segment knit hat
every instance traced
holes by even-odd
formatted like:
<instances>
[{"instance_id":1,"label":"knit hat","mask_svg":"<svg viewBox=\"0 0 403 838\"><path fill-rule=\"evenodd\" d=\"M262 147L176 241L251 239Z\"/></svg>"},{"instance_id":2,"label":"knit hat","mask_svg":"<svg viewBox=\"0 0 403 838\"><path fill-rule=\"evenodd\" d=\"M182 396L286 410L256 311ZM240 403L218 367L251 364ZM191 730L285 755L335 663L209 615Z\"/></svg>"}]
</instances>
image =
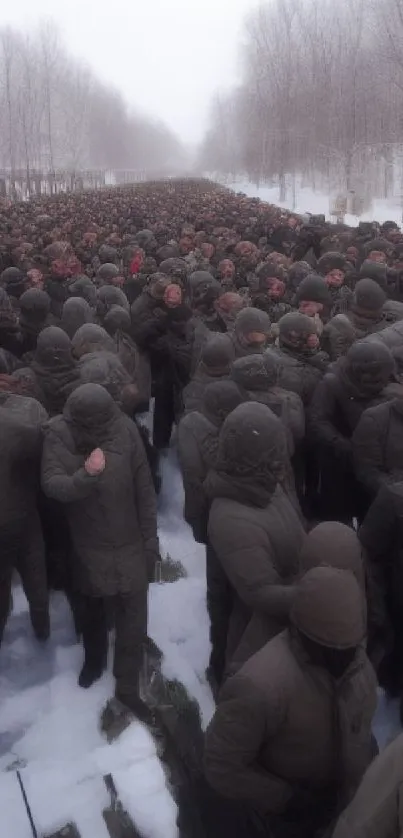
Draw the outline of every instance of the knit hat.
<instances>
[{"instance_id":1,"label":"knit hat","mask_svg":"<svg viewBox=\"0 0 403 838\"><path fill-rule=\"evenodd\" d=\"M311 335L317 333L315 322L312 318L299 312L290 312L282 317L278 322L279 335L280 339L280 343L287 342L291 344L299 342L301 338L307 338Z\"/></svg>"},{"instance_id":2,"label":"knit hat","mask_svg":"<svg viewBox=\"0 0 403 838\"><path fill-rule=\"evenodd\" d=\"M110 262L102 264L97 272L96 280L101 281L107 283L114 279L115 277L119 276L119 270L117 266Z\"/></svg>"},{"instance_id":3,"label":"knit hat","mask_svg":"<svg viewBox=\"0 0 403 838\"><path fill-rule=\"evenodd\" d=\"M44 322L50 311L51 303L51 299L47 293L40 289L34 288L26 291L20 296L20 322L32 322L39 323Z\"/></svg>"},{"instance_id":4,"label":"knit hat","mask_svg":"<svg viewBox=\"0 0 403 838\"><path fill-rule=\"evenodd\" d=\"M264 354L254 354L237 359L233 362L231 372L231 378L237 385L245 390L268 391L273 383L270 378L269 370L266 364Z\"/></svg>"},{"instance_id":5,"label":"knit hat","mask_svg":"<svg viewBox=\"0 0 403 838\"><path fill-rule=\"evenodd\" d=\"M362 264L360 270L360 277L372 280L378 284L381 288L385 290L387 285L387 265L369 260L365 260Z\"/></svg>"},{"instance_id":6,"label":"knit hat","mask_svg":"<svg viewBox=\"0 0 403 838\"><path fill-rule=\"evenodd\" d=\"M80 275L68 284L68 296L81 297L86 300L91 307L95 308L97 296L97 290L90 278L85 275Z\"/></svg>"},{"instance_id":7,"label":"knit hat","mask_svg":"<svg viewBox=\"0 0 403 838\"><path fill-rule=\"evenodd\" d=\"M235 352L233 344L226 335L217 335L209 339L202 349L201 358L201 362L204 366L206 370L222 370L222 375L229 373L232 361L234 360Z\"/></svg>"},{"instance_id":8,"label":"knit hat","mask_svg":"<svg viewBox=\"0 0 403 838\"><path fill-rule=\"evenodd\" d=\"M300 570L302 575L313 568L323 565L352 572L357 580L361 588L365 589L365 572L361 545L355 530L337 521L323 522L312 529L305 537L300 556Z\"/></svg>"},{"instance_id":9,"label":"knit hat","mask_svg":"<svg viewBox=\"0 0 403 838\"><path fill-rule=\"evenodd\" d=\"M383 305L386 300L386 295L380 286L374 280L367 278L363 278L358 281L354 290L354 300L353 304L358 308L365 311L377 312L381 310Z\"/></svg>"},{"instance_id":10,"label":"knit hat","mask_svg":"<svg viewBox=\"0 0 403 838\"><path fill-rule=\"evenodd\" d=\"M115 348L114 341L102 327L93 323L87 323L79 328L75 334L72 343L73 353L75 357L79 358L83 355L91 352L104 350L114 352Z\"/></svg>"},{"instance_id":11,"label":"knit hat","mask_svg":"<svg viewBox=\"0 0 403 838\"><path fill-rule=\"evenodd\" d=\"M362 591L352 573L331 567L316 567L305 574L296 588L295 598L291 610L291 622L301 633L313 641L325 647L337 649L348 649L356 647L363 642L366 632L366 619Z\"/></svg>"},{"instance_id":12,"label":"knit hat","mask_svg":"<svg viewBox=\"0 0 403 838\"><path fill-rule=\"evenodd\" d=\"M219 381L210 383L205 389L202 400L202 410L208 416L212 418L215 424L219 423L220 425L233 410L243 403L244 399L235 383L228 381Z\"/></svg>"},{"instance_id":13,"label":"knit hat","mask_svg":"<svg viewBox=\"0 0 403 838\"><path fill-rule=\"evenodd\" d=\"M296 290L296 297L298 304L303 301L321 303L325 305L330 303L330 296L328 288L322 276L313 273L304 278Z\"/></svg>"},{"instance_id":14,"label":"knit hat","mask_svg":"<svg viewBox=\"0 0 403 838\"><path fill-rule=\"evenodd\" d=\"M13 297L18 299L24 292L26 285L26 276L22 271L15 267L8 267L0 275L0 284L6 289L8 294Z\"/></svg>"},{"instance_id":15,"label":"knit hat","mask_svg":"<svg viewBox=\"0 0 403 838\"><path fill-rule=\"evenodd\" d=\"M318 271L322 276L326 276L329 272L336 269L344 272L346 269L346 259L344 255L340 253L336 252L327 252L318 260L317 267Z\"/></svg>"},{"instance_id":16,"label":"knit hat","mask_svg":"<svg viewBox=\"0 0 403 838\"><path fill-rule=\"evenodd\" d=\"M103 244L99 249L99 258L101 262L101 266L104 266L106 264L112 264L116 265L119 259L117 250L109 245Z\"/></svg>"},{"instance_id":17,"label":"knit hat","mask_svg":"<svg viewBox=\"0 0 403 838\"><path fill-rule=\"evenodd\" d=\"M269 317L264 311L252 307L248 307L241 310L237 316L235 322L235 333L242 336L245 336L254 332L264 333L267 337L270 333L271 325Z\"/></svg>"},{"instance_id":18,"label":"knit hat","mask_svg":"<svg viewBox=\"0 0 403 838\"><path fill-rule=\"evenodd\" d=\"M367 256L373 251L378 251L382 252L386 254L391 250L391 243L387 240L383 238L379 237L372 240L366 243L363 248L365 257Z\"/></svg>"},{"instance_id":19,"label":"knit hat","mask_svg":"<svg viewBox=\"0 0 403 838\"><path fill-rule=\"evenodd\" d=\"M216 469L236 478L252 478L255 483L274 489L277 482L283 477L287 459L287 446L286 433L282 423L269 408L259 402L247 402L237 407L226 419L221 430L219 442Z\"/></svg>"}]
</instances>

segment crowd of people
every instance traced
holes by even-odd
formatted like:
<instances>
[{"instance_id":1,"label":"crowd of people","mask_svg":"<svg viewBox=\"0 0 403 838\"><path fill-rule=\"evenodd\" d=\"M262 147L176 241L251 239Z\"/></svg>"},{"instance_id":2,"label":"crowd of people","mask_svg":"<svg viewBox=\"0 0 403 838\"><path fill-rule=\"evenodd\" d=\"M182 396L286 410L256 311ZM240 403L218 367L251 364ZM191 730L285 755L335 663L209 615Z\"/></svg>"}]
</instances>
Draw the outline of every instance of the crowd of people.
<instances>
[{"instance_id":1,"label":"crowd of people","mask_svg":"<svg viewBox=\"0 0 403 838\"><path fill-rule=\"evenodd\" d=\"M177 449L185 496L184 516L197 542L206 546L207 605L210 619L211 656L207 674L217 707L207 731L199 793L207 837L256 838L398 838L403 828L400 793L403 740L399 738L379 757L372 729L379 685L393 698L403 695L403 235L395 223L360 223L357 228L327 224L322 216L303 218L204 180L186 179L0 205L0 643L12 605L12 578L18 570L28 602L33 632L44 644L50 635L49 591L64 590L85 652L77 683L88 690L101 676L106 666L109 630L115 630L114 669L117 699L148 725L154 721L139 686L147 638L147 597L160 557L157 530L157 498L161 483L159 461L170 444ZM150 437L143 418L153 406L153 429Z\"/></svg>"}]
</instances>

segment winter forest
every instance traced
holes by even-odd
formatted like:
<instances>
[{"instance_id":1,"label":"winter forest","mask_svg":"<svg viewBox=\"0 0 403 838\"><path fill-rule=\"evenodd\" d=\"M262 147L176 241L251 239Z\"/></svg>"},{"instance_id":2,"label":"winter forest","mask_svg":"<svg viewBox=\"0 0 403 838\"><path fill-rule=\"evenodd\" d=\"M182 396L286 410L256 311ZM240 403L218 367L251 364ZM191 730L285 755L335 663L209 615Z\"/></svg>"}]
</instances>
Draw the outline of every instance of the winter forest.
<instances>
[{"instance_id":1,"label":"winter forest","mask_svg":"<svg viewBox=\"0 0 403 838\"><path fill-rule=\"evenodd\" d=\"M90 169L131 169L157 172L177 166L183 157L180 143L162 123L145 117L127 107L120 93L100 82L88 67L70 57L64 48L57 28L51 22L41 26L36 33L26 35L7 27L0 30L0 168L12 171L23 170L29 176L30 171L37 170L51 173L61 168L74 172Z\"/></svg>"},{"instance_id":2,"label":"winter forest","mask_svg":"<svg viewBox=\"0 0 403 838\"><path fill-rule=\"evenodd\" d=\"M217 94L212 107L210 128L203 143L202 164L207 170L220 172L232 177L240 172L256 183L278 182L280 202L286 200L286 189L295 186L295 176L300 184L325 191L357 191L365 204L373 197L388 198L403 192L403 0L352 0L348 3L335 3L331 0L274 0L251 12L244 25L241 56L243 64L241 83L227 94Z\"/></svg>"}]
</instances>

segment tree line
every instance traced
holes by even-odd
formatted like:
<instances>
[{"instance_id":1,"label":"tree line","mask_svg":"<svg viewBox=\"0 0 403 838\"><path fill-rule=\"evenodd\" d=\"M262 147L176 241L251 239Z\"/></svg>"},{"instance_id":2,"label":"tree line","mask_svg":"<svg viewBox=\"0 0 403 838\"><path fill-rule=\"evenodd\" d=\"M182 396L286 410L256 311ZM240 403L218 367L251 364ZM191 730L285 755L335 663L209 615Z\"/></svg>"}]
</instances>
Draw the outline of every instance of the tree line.
<instances>
[{"instance_id":1,"label":"tree line","mask_svg":"<svg viewBox=\"0 0 403 838\"><path fill-rule=\"evenodd\" d=\"M50 22L41 26L35 34L24 34L11 28L0 29L0 168L13 172L23 170L28 178L33 170L52 173L62 168L74 172L84 169L143 169L154 172L178 165L182 158L182 149L179 141L166 126L129 109L119 92L103 84L89 68L71 57L64 48L57 29Z\"/></svg>"},{"instance_id":2,"label":"tree line","mask_svg":"<svg viewBox=\"0 0 403 838\"><path fill-rule=\"evenodd\" d=\"M290 175L300 177L303 184L350 191L363 190L363 181L373 196L387 197L394 191L403 192L403 0L345 0L336 4L333 0L273 0L253 11L244 23L242 51L242 80L239 86L228 94L216 96L212 106L211 121L201 152L201 165L206 169L233 175L242 172L255 181L279 180L280 200L285 200Z\"/></svg>"}]
</instances>

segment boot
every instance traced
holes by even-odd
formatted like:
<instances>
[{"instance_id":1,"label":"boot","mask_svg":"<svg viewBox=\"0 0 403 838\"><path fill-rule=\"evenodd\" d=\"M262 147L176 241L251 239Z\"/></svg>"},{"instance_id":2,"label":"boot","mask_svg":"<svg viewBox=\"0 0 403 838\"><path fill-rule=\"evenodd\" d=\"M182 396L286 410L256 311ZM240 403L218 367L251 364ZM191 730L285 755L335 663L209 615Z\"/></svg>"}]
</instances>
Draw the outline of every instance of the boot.
<instances>
[{"instance_id":1,"label":"boot","mask_svg":"<svg viewBox=\"0 0 403 838\"><path fill-rule=\"evenodd\" d=\"M32 626L35 636L39 641L44 642L48 640L50 635L50 621L49 612L44 609L34 609L30 608L30 617Z\"/></svg>"},{"instance_id":2,"label":"boot","mask_svg":"<svg viewBox=\"0 0 403 838\"><path fill-rule=\"evenodd\" d=\"M85 689L89 689L95 682L101 678L106 666L102 665L95 667L90 664L85 662L79 675L78 684L81 688Z\"/></svg>"}]
</instances>

